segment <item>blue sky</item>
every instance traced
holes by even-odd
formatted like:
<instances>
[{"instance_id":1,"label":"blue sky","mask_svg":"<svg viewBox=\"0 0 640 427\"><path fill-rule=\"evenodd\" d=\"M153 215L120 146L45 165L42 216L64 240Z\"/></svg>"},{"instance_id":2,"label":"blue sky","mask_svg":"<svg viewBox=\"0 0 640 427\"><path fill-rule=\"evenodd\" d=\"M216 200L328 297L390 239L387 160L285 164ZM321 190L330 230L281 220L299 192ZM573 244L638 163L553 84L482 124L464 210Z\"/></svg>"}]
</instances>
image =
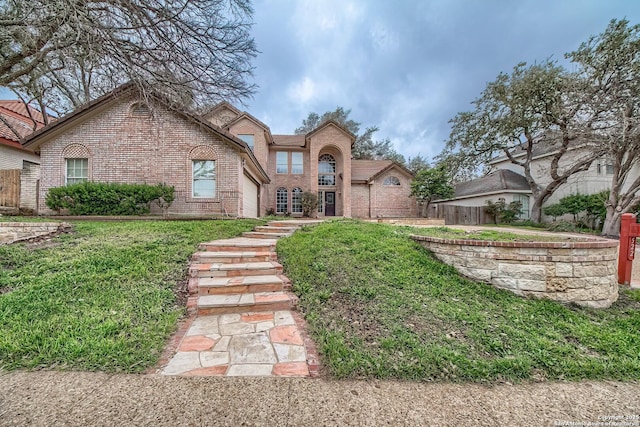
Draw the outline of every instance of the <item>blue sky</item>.
<instances>
[{"instance_id":1,"label":"blue sky","mask_svg":"<svg viewBox=\"0 0 640 427\"><path fill-rule=\"evenodd\" d=\"M376 125L380 128L374 139L390 138L396 150L407 157L419 154L430 158L440 152L449 134L449 121L458 112L471 109L470 102L501 72L508 72L520 62L540 61L550 57L562 61L564 53L574 50L591 35L602 33L611 19L627 18L632 24L640 23L640 1L634 0L339 0L308 1L284 0L254 0L254 36L260 53L255 62L255 81L260 87L258 93L242 107L270 126L273 133L292 133L310 111L322 113L340 106L352 110L351 117L365 126Z\"/></svg>"},{"instance_id":2,"label":"blue sky","mask_svg":"<svg viewBox=\"0 0 640 427\"><path fill-rule=\"evenodd\" d=\"M260 86L256 95L240 106L270 126L273 133L291 133L311 111L322 113L340 106L353 110L350 117L366 126L379 125L375 139L389 138L399 152L407 157L419 154L431 158L440 152L449 134L449 121L457 113L471 108L470 102L501 72L509 72L517 63L540 61L550 57L562 61L564 53L574 50L591 35L602 33L611 19L627 18L632 24L640 23L640 0L291 0L254 0L254 36L260 53L255 61L254 82Z\"/></svg>"}]
</instances>

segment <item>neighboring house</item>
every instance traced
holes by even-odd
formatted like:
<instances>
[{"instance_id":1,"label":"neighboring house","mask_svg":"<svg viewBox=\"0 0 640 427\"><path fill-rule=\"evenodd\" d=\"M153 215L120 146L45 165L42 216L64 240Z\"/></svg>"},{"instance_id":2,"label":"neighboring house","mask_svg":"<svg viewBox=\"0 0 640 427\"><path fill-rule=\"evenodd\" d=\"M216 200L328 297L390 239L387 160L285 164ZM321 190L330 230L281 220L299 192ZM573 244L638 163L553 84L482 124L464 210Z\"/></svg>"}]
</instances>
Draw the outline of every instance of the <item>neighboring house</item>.
<instances>
[{"instance_id":1,"label":"neighboring house","mask_svg":"<svg viewBox=\"0 0 640 427\"><path fill-rule=\"evenodd\" d=\"M502 199L508 204L515 201L521 202L522 206L522 210L521 219L528 219L530 216L530 199L531 191L525 177L508 169L498 169L482 177L455 185L454 190L454 197L450 199L434 201L429 207L430 212L428 216L437 216L435 213L440 205L471 206L486 206L489 200L496 202Z\"/></svg>"},{"instance_id":2,"label":"neighboring house","mask_svg":"<svg viewBox=\"0 0 640 427\"><path fill-rule=\"evenodd\" d=\"M193 115L172 108L171 104L160 97L150 96L143 98L133 85L125 85L71 113L24 139L24 146L40 154L42 164L39 200L40 213L53 213L46 208L45 199L49 188L85 181L158 184L165 183L175 187L175 199L167 213L201 215L219 213L235 216L254 217L259 215L259 188L270 180L252 152L244 142L216 126Z\"/></svg>"},{"instance_id":3,"label":"neighboring house","mask_svg":"<svg viewBox=\"0 0 640 427\"><path fill-rule=\"evenodd\" d=\"M290 213L295 216L302 215L301 194L308 191L316 193L319 199L317 215L321 217L338 216L367 218L386 217L417 217L417 203L410 195L410 183L413 178L412 173L399 164L386 160L351 160L351 151L356 137L335 121L326 121L305 135L272 135L269 127L248 113L239 110L226 102L218 105L204 117L247 142L270 177L272 183L265 185L261 199L261 211L273 210L277 214Z\"/></svg>"},{"instance_id":4,"label":"neighboring house","mask_svg":"<svg viewBox=\"0 0 640 427\"><path fill-rule=\"evenodd\" d=\"M270 212L302 216L301 195L306 191L317 193L320 198L318 216L372 217L383 216L416 216L416 201L409 198L411 173L400 165L387 161L351 161L351 149L356 137L334 121L325 122L306 135L272 135L268 126L249 114L224 102L202 117L174 109L160 97L142 99L133 85L126 85L92 102L24 139L24 146L40 154L42 165L40 192L40 213L49 213L44 202L49 188L86 180L106 182L147 183L165 183L175 187L176 198L169 210L170 214L202 215L220 213L232 216L255 217Z\"/></svg>"},{"instance_id":5,"label":"neighboring house","mask_svg":"<svg viewBox=\"0 0 640 427\"><path fill-rule=\"evenodd\" d=\"M0 100L0 207L11 208L19 208L23 210L37 211L37 190L40 173L40 159L33 151L22 146L20 142L22 138L45 125L43 116L40 112L18 100Z\"/></svg>"},{"instance_id":6,"label":"neighboring house","mask_svg":"<svg viewBox=\"0 0 640 427\"><path fill-rule=\"evenodd\" d=\"M532 193L526 181L522 167L513 163L505 156L494 158L489 164L490 172L487 176L456 185L454 198L437 203L464 206L485 206L487 200L498 201L501 197L507 204L513 201L521 201L523 206L523 214L520 218L529 219L533 202ZM610 189L613 170L612 162L604 157L593 162L588 170L571 175L544 203L542 207L557 203L566 196L578 194L593 194ZM551 181L549 170L551 161L556 149L553 145L539 144L534 148L531 167L531 172L535 181L542 186L548 185ZM585 154L587 147L580 147L569 151L563 155L559 165L560 169L581 159ZM631 180L640 174L639 170L633 170L630 175ZM517 158L524 156L524 153L517 153L513 156ZM543 215L543 220L550 220L551 218Z\"/></svg>"}]
</instances>

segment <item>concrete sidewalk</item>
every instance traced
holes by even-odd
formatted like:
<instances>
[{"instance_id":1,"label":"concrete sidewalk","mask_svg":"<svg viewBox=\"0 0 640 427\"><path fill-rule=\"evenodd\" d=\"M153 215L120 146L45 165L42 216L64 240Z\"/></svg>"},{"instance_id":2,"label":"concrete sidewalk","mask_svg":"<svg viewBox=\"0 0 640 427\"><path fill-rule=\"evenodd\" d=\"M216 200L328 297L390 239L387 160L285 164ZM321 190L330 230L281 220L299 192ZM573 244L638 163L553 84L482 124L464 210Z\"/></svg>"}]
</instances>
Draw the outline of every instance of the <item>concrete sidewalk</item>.
<instances>
[{"instance_id":1,"label":"concrete sidewalk","mask_svg":"<svg viewBox=\"0 0 640 427\"><path fill-rule=\"evenodd\" d=\"M0 375L0 426L219 426L315 426L352 425L503 426L535 426L580 425L611 421L629 423L609 425L639 425L640 417L640 384L611 382L545 383L494 386L437 384L385 381L328 381L317 379L261 377L171 377L156 375L117 375L77 372L17 372Z\"/></svg>"}]
</instances>

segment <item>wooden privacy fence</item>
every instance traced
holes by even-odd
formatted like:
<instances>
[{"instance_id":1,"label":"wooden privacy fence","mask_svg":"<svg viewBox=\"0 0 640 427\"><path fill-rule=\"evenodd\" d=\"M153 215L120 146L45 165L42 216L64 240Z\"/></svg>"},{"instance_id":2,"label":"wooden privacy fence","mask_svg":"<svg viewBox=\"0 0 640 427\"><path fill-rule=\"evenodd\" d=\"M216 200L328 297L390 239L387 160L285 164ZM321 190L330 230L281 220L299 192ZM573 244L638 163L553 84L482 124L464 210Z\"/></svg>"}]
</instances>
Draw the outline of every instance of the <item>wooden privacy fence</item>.
<instances>
[{"instance_id":1,"label":"wooden privacy fence","mask_svg":"<svg viewBox=\"0 0 640 427\"><path fill-rule=\"evenodd\" d=\"M12 169L10 170L0 170L0 207L20 207L20 177L21 169Z\"/></svg>"},{"instance_id":2,"label":"wooden privacy fence","mask_svg":"<svg viewBox=\"0 0 640 427\"><path fill-rule=\"evenodd\" d=\"M427 217L434 218L444 219L446 225L476 225L493 223L493 218L485 212L484 206L468 206L446 205L433 205L428 207Z\"/></svg>"}]
</instances>

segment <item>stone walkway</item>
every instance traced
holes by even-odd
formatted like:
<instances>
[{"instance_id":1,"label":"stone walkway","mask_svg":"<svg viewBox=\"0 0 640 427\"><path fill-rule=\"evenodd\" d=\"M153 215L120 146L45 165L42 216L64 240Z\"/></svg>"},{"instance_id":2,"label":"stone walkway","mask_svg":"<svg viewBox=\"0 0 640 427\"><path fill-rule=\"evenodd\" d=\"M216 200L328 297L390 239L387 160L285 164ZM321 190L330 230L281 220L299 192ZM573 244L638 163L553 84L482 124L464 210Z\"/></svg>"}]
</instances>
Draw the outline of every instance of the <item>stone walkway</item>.
<instances>
[{"instance_id":1,"label":"stone walkway","mask_svg":"<svg viewBox=\"0 0 640 427\"><path fill-rule=\"evenodd\" d=\"M203 376L307 376L318 371L317 355L313 344L303 332L304 322L300 315L291 310L296 300L295 296L287 292L288 279L281 274L283 267L276 262L275 243L277 238L288 236L300 225L317 223L319 221L275 221L264 227L257 227L256 231L244 233L243 237L204 243L200 246L200 251L192 257L190 290L195 294L191 299L196 307L196 317L191 320L172 357L159 372L164 375Z\"/></svg>"},{"instance_id":2,"label":"stone walkway","mask_svg":"<svg viewBox=\"0 0 640 427\"><path fill-rule=\"evenodd\" d=\"M298 327L290 311L277 311L275 312L255 312L200 316L195 319L182 341L177 352L166 367L162 370L162 374L169 375L201 376L207 375L246 376L309 376L305 346Z\"/></svg>"}]
</instances>

